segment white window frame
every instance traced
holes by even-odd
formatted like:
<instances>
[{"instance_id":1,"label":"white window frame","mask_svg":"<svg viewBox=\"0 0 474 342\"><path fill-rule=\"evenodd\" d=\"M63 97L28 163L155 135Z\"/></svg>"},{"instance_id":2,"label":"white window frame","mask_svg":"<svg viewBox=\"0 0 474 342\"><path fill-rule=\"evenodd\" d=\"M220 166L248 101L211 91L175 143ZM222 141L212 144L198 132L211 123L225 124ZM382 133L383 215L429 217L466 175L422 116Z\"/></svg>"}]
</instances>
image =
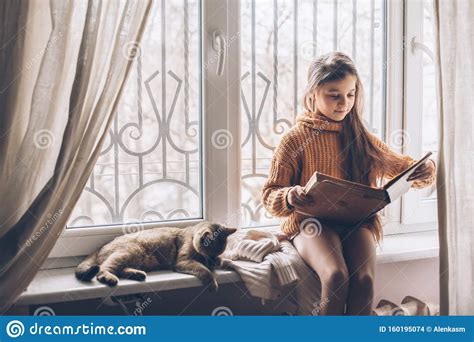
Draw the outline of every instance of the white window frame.
<instances>
[{"instance_id":1,"label":"white window frame","mask_svg":"<svg viewBox=\"0 0 474 342\"><path fill-rule=\"evenodd\" d=\"M197 219L144 223L143 228L148 229L166 226L184 227L206 220L224 223L236 227L241 227L240 216L241 211L240 194L241 163L240 149L240 0L206 0L201 3L202 57L202 102L201 107L202 113L200 146L202 165L202 181L203 219ZM421 72L420 51L412 56L409 45L409 38L414 35L421 37L419 24L422 13L422 4L415 1L397 0L387 2L387 19L386 92L386 126L385 137L389 137L392 132L404 129L410 134L412 143L405 150L391 146L396 152L409 154L415 158L421 154L421 117L407 115L407 113L421 113L421 104L415 100L421 96L416 82ZM113 225L88 228L65 229L48 258L76 257L89 254L115 237L121 235L126 228L122 225ZM386 235L432 230L437 230L436 221L426 221L426 214L421 215L417 220L407 219L406 210L421 202L417 194L409 194L384 210L384 231ZM226 40L225 62L222 75L215 74L220 55L212 47L213 31L221 31ZM211 141L213 133L221 130L226 131L233 143L227 148L221 149L214 148ZM430 208L424 207L429 212Z\"/></svg>"},{"instance_id":2,"label":"white window frame","mask_svg":"<svg viewBox=\"0 0 474 342\"><path fill-rule=\"evenodd\" d=\"M407 147L407 154L417 157L421 157L422 153L422 115L423 111L422 102L418 100L423 98L423 57L424 51L420 49L415 49L413 45L415 38L418 43L422 43L423 35L423 19L423 1L419 0L415 1L408 1L406 5L406 32L408 47L406 50L406 70L405 93L407 94L405 104L406 130L411 139L411 143ZM413 191L407 194L402 203L402 223L407 224L417 224L431 222L436 222L436 199L429 199L425 198L426 193L431 189L421 191ZM412 115L415 113L420 113L420 115Z\"/></svg>"},{"instance_id":3,"label":"white window frame","mask_svg":"<svg viewBox=\"0 0 474 342\"><path fill-rule=\"evenodd\" d=\"M403 14L404 12L403 1L399 0L397 1L388 1L387 6L387 57L385 62L386 68L386 81L387 85L386 102L386 118L385 137L390 137L391 132L400 131L403 127L403 74L404 62L403 58L404 54L404 18ZM400 199L383 210L384 234L395 234L402 231L400 226L401 210ZM399 153L403 152L396 146L389 146Z\"/></svg>"},{"instance_id":4,"label":"white window frame","mask_svg":"<svg viewBox=\"0 0 474 342\"><path fill-rule=\"evenodd\" d=\"M387 138L392 133L403 129L411 141L402 148L391 146L397 152L409 155L416 159L422 155L422 101L422 82L423 70L422 63L423 51L412 49L412 38L417 37L420 41L423 36L423 4L421 0L390 1L389 29L393 30L388 39L389 43L389 56L396 56L396 60L387 62L388 68L387 82L388 86L387 117ZM386 235L437 230L436 200L422 198L426 190L412 190L404 195L397 205L392 205L387 208L389 221L384 228Z\"/></svg>"},{"instance_id":5,"label":"white window frame","mask_svg":"<svg viewBox=\"0 0 474 342\"><path fill-rule=\"evenodd\" d=\"M240 24L239 19L240 1L202 0L201 5L201 97L201 135L200 142L202 183L201 190L203 213L202 219L196 219L143 223L142 228L149 229L166 226L185 227L205 220L224 223L239 228L240 198L240 52ZM111 225L86 228L65 229L49 256L50 259L87 255L115 237L123 234L127 227L123 225ZM225 39L225 54L217 53L212 46L213 34L219 30ZM223 132L224 138L232 142L226 149L215 148L211 141L213 133ZM217 64L225 56L222 74L217 75Z\"/></svg>"}]
</instances>

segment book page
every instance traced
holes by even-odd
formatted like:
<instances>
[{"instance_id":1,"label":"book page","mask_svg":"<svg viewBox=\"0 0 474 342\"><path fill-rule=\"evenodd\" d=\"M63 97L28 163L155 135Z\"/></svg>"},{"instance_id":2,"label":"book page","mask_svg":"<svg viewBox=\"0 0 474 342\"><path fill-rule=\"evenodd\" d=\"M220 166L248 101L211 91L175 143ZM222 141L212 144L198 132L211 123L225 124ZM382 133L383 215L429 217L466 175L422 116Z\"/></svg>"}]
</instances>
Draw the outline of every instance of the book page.
<instances>
[{"instance_id":1,"label":"book page","mask_svg":"<svg viewBox=\"0 0 474 342\"><path fill-rule=\"evenodd\" d=\"M407 192L408 192L412 185L414 181L407 181L407 178L413 173L415 169L413 169L388 188L386 190L388 194L391 203L397 199Z\"/></svg>"},{"instance_id":2,"label":"book page","mask_svg":"<svg viewBox=\"0 0 474 342\"><path fill-rule=\"evenodd\" d=\"M422 164L423 164L432 153L430 151L421 159L416 163L412 165L398 176L393 180L388 183L385 188L389 196L390 202L393 202L404 194L409 191L414 181L407 181L411 174Z\"/></svg>"}]
</instances>

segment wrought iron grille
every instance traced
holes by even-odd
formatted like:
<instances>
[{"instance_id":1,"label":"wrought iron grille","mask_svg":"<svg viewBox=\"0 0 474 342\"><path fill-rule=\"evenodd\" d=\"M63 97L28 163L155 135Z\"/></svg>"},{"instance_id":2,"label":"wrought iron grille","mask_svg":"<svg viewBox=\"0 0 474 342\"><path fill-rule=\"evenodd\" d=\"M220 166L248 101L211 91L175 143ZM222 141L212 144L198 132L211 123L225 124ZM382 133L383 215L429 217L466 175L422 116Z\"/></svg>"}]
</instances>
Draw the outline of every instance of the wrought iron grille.
<instances>
[{"instance_id":1,"label":"wrought iron grille","mask_svg":"<svg viewBox=\"0 0 474 342\"><path fill-rule=\"evenodd\" d=\"M127 47L135 51L134 68L127 82L125 95L121 101L115 121L94 170L69 222L69 227L93 226L139 222L198 218L202 217L200 129L201 125L200 100L200 4L198 0L154 1L151 15L140 47L133 43ZM125 58L129 51L124 51Z\"/></svg>"},{"instance_id":2,"label":"wrought iron grille","mask_svg":"<svg viewBox=\"0 0 474 342\"><path fill-rule=\"evenodd\" d=\"M266 211L261 202L260 191L266 179L273 152L284 133L294 124L296 115L302 110L300 105L306 83L308 65L317 55L334 50L342 51L351 55L357 66L365 88L365 119L370 129L379 135L384 131L385 81L386 49L385 45L386 19L386 4L384 0L339 0L335 1L319 0L312 1L296 0L241 0L241 51L242 143L242 221L244 227L259 226L277 223Z\"/></svg>"},{"instance_id":3,"label":"wrought iron grille","mask_svg":"<svg viewBox=\"0 0 474 342\"><path fill-rule=\"evenodd\" d=\"M195 0L154 1L152 13L142 44L138 48L134 68L127 82L126 94L120 104L117 116L96 166L69 222L69 227L79 227L140 222L198 218L202 217L201 112L200 70L203 66L200 57L200 0ZM266 178L273 151L284 133L292 126L299 111L309 63L317 55L333 50L348 52L356 62L365 87L366 120L374 132L384 132L385 80L386 50L385 45L386 0L241 0L241 104L242 196L241 200L243 227L275 224L275 220L266 213L260 201L260 190Z\"/></svg>"}]
</instances>

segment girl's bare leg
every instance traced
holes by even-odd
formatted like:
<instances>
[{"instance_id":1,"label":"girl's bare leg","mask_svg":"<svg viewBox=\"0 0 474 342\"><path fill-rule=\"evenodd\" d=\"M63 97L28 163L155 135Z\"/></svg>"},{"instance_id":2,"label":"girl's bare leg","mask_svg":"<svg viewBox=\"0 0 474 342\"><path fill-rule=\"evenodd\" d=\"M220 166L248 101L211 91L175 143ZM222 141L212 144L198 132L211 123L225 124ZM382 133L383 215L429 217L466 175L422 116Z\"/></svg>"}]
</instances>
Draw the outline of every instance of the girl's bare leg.
<instances>
[{"instance_id":1,"label":"girl's bare leg","mask_svg":"<svg viewBox=\"0 0 474 342\"><path fill-rule=\"evenodd\" d=\"M293 241L294 245L298 252L305 261L318 275L321 281L322 289L320 310L318 315L344 315L344 309L347 298L349 285L348 280L348 270L345 263L343 255L341 242L337 233L327 228L323 228L319 235L310 237L306 234L301 233L296 236Z\"/></svg>"},{"instance_id":2,"label":"girl's bare leg","mask_svg":"<svg viewBox=\"0 0 474 342\"><path fill-rule=\"evenodd\" d=\"M344 256L349 273L349 293L347 303L346 315L370 315L371 313L374 291L375 259L376 261L376 243L372 233L367 226L354 230L347 235L342 241Z\"/></svg>"}]
</instances>

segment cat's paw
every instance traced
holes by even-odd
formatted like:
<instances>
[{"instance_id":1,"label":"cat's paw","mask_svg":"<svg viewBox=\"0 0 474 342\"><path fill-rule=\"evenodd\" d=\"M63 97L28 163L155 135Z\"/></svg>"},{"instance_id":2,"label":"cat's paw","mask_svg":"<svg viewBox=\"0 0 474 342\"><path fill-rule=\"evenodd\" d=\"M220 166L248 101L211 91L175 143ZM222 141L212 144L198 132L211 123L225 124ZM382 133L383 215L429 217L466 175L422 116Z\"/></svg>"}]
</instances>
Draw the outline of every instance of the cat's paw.
<instances>
[{"instance_id":1,"label":"cat's paw","mask_svg":"<svg viewBox=\"0 0 474 342\"><path fill-rule=\"evenodd\" d=\"M213 277L209 283L208 284L208 288L210 292L216 292L218 289L218 285L217 280Z\"/></svg>"},{"instance_id":2,"label":"cat's paw","mask_svg":"<svg viewBox=\"0 0 474 342\"><path fill-rule=\"evenodd\" d=\"M232 269L232 260L228 259L221 259L220 268L223 269Z\"/></svg>"},{"instance_id":3,"label":"cat's paw","mask_svg":"<svg viewBox=\"0 0 474 342\"><path fill-rule=\"evenodd\" d=\"M206 262L206 266L212 271L221 267L222 261L223 260L219 257L215 257L214 259L211 259Z\"/></svg>"},{"instance_id":4,"label":"cat's paw","mask_svg":"<svg viewBox=\"0 0 474 342\"><path fill-rule=\"evenodd\" d=\"M124 268L121 273L121 275L125 278L126 278L139 281L143 281L146 279L147 275L147 273L141 270L130 268Z\"/></svg>"},{"instance_id":5,"label":"cat's paw","mask_svg":"<svg viewBox=\"0 0 474 342\"><path fill-rule=\"evenodd\" d=\"M83 267L85 268L80 267L76 268L75 273L76 278L82 281L91 281L94 277L99 271L100 269L98 265L93 265L95 266L87 267Z\"/></svg>"},{"instance_id":6,"label":"cat's paw","mask_svg":"<svg viewBox=\"0 0 474 342\"><path fill-rule=\"evenodd\" d=\"M100 272L97 276L97 280L100 282L109 286L116 286L118 282L118 277L113 274L109 272L105 271L106 272Z\"/></svg>"},{"instance_id":7,"label":"cat's paw","mask_svg":"<svg viewBox=\"0 0 474 342\"><path fill-rule=\"evenodd\" d=\"M146 272L139 270L135 272L134 273L130 279L133 279L139 281L143 281L145 280L147 276Z\"/></svg>"}]
</instances>

